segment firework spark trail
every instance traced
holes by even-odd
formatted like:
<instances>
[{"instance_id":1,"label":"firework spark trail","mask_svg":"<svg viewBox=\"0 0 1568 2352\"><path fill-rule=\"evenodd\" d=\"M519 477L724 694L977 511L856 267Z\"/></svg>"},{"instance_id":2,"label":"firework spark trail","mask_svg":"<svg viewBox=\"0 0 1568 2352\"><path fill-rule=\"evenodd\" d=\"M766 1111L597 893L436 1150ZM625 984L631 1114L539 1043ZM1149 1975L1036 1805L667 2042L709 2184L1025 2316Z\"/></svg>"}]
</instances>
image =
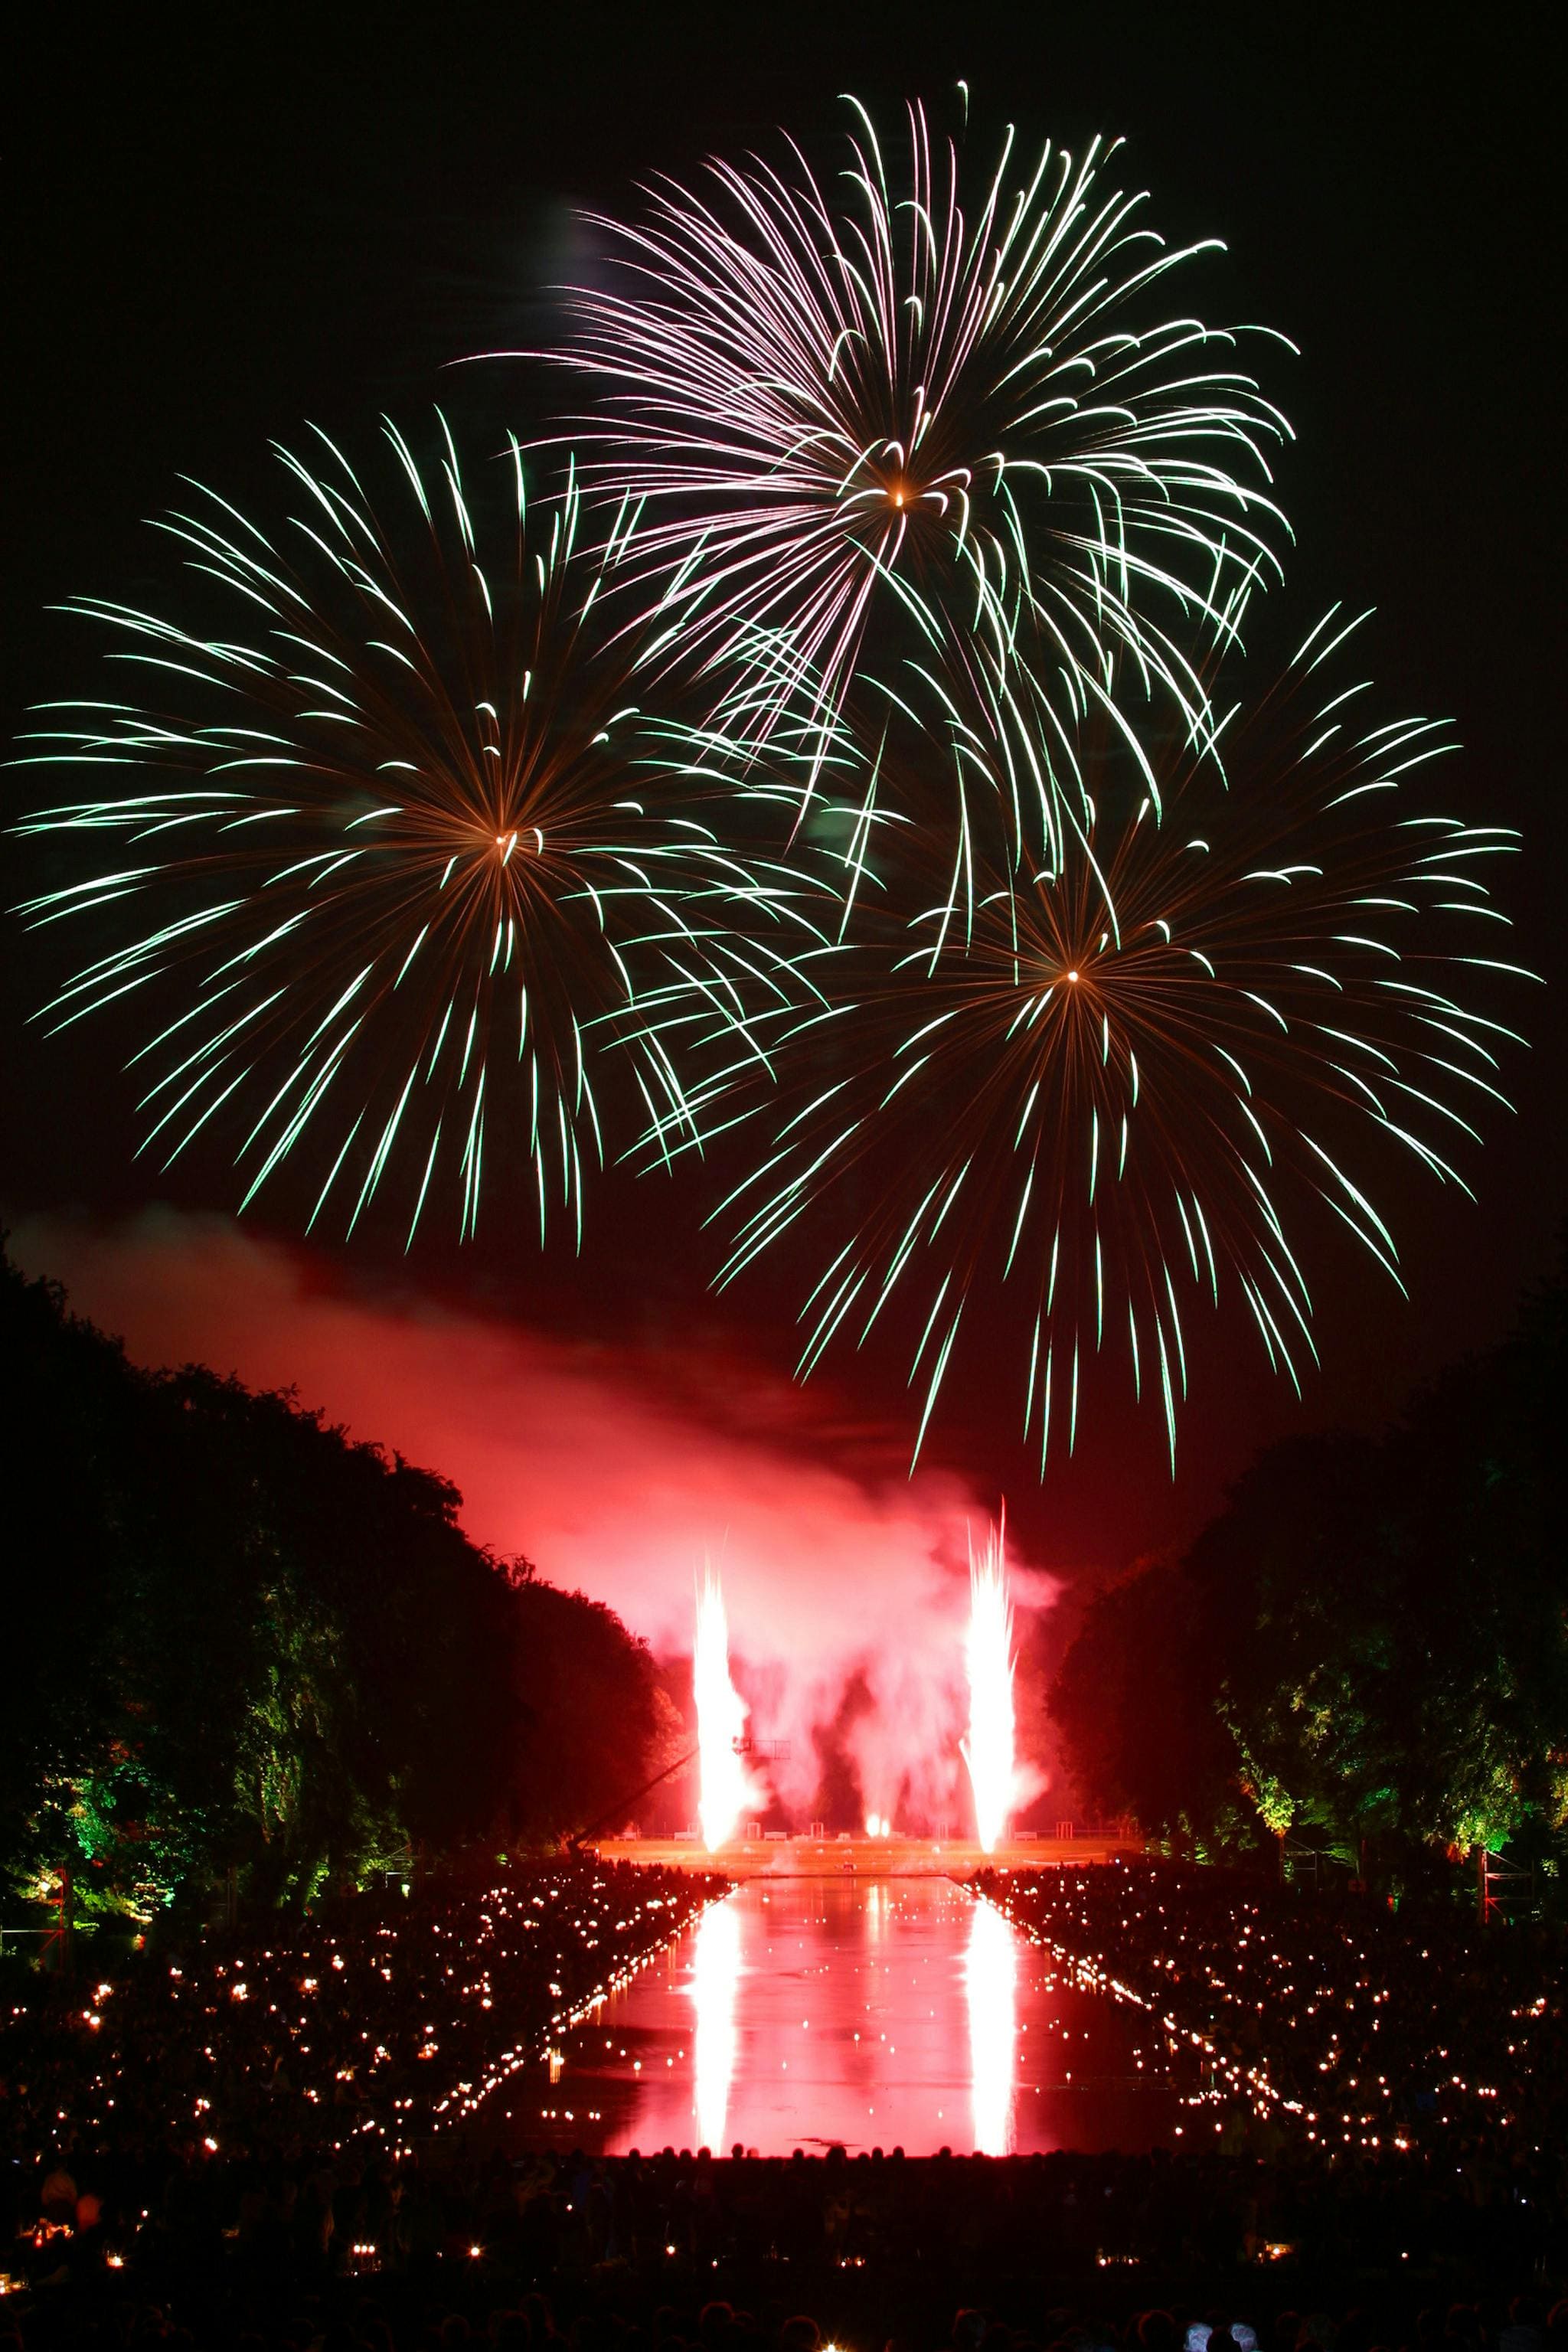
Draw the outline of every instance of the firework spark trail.
<instances>
[{"instance_id":1,"label":"firework spark trail","mask_svg":"<svg viewBox=\"0 0 1568 2352\"><path fill-rule=\"evenodd\" d=\"M981 1557L971 1554L971 1612L965 1638L965 1663L970 1698L969 1734L962 1750L972 1786L978 1843L989 1855L1005 1833L1017 1792L1015 1732L1013 1617L1007 1585L1004 1528L993 1527Z\"/></svg>"},{"instance_id":2,"label":"firework spark trail","mask_svg":"<svg viewBox=\"0 0 1568 2352\"><path fill-rule=\"evenodd\" d=\"M698 1588L693 1665L693 1692L698 1721L700 1790L699 1814L706 1847L711 1853L733 1838L754 1793L742 1754L748 1709L731 1681L727 1621L720 1579L710 1568L705 1570Z\"/></svg>"},{"instance_id":3,"label":"firework spark trail","mask_svg":"<svg viewBox=\"0 0 1568 2352\"><path fill-rule=\"evenodd\" d=\"M599 408L572 423L596 488L650 508L630 571L657 646L721 671L741 661L781 707L806 677L827 714L842 703L876 615L885 614L930 664L952 661L1000 695L1021 657L1049 732L1128 689L1142 702L1156 681L1202 726L1193 642L1229 635L1287 529L1268 494L1267 452L1289 428L1232 358L1239 335L1160 308L1164 281L1214 245L1172 249L1141 217L1144 199L1102 184L1113 149L1093 142L1081 163L1048 145L1020 169L1010 131L993 174L972 190L958 144L933 140L922 106L910 107L908 152L889 164L870 118L854 100L847 171L826 185L791 142L782 163L710 161L709 194L663 183L639 226L598 218L627 290L566 289L574 333L551 358L600 390Z\"/></svg>"},{"instance_id":4,"label":"firework spark trail","mask_svg":"<svg viewBox=\"0 0 1568 2352\"><path fill-rule=\"evenodd\" d=\"M1373 723L1359 682L1335 682L1335 651L1351 630L1332 614L1312 633L1282 688L1226 728L1226 775L1199 751L1162 749L1159 800L1113 734L1083 756L1094 786L1082 828L1068 827L1020 865L1001 825L967 845L967 873L943 866L940 830L875 813L876 762L864 807L843 809L838 890L852 910L837 945L802 961L820 997L770 1043L784 1104L752 1098L772 1139L716 1212L732 1230L725 1282L787 1235L813 1242L820 1270L803 1307L805 1372L841 1332L859 1342L897 1306L910 1330L920 1403L917 1457L971 1305L982 1302L991 1347L1009 1300L1024 1360L1024 1436L1072 1444L1094 1360L1124 1351L1134 1391L1160 1401L1173 1463L1177 1412L1188 1384L1185 1308L1235 1286L1274 1366L1293 1381L1310 1354L1312 1301L1291 1226L1301 1205L1327 1210L1398 1283L1397 1244L1374 1196L1381 1152L1401 1154L1468 1192L1452 1156L1501 1104L1500 1050L1522 1040L1468 999L1528 974L1494 950L1507 929L1481 877L1518 839L1508 828L1468 825L1415 800L1431 763L1455 747L1436 722Z\"/></svg>"},{"instance_id":5,"label":"firework spark trail","mask_svg":"<svg viewBox=\"0 0 1568 2352\"><path fill-rule=\"evenodd\" d=\"M268 536L213 494L165 522L218 612L213 635L119 604L84 603L156 701L57 705L29 743L28 761L102 776L113 793L38 812L20 828L78 853L110 845L92 872L34 897L23 910L36 926L73 918L111 936L46 1008L57 1029L105 1008L153 1016L129 1065L142 1078L146 1140L169 1164L215 1121L237 1132L246 1200L310 1147L318 1185L310 1223L333 1202L351 1232L394 1168L402 1171L408 1240L440 1187L456 1193L459 1233L473 1232L487 1163L531 1162L539 1232L563 1210L580 1238L585 1172L656 1117L690 1133L696 1108L683 1064L700 1037L728 1023L733 913L759 886L639 747L625 660L603 651L595 600L628 548L623 518L599 547L581 547L579 491L531 505L515 442L498 520L466 487L443 421L436 461L423 463L389 423L394 519L384 527L349 462L321 436L321 470L279 449L298 504Z\"/></svg>"},{"instance_id":6,"label":"firework spark trail","mask_svg":"<svg viewBox=\"0 0 1568 2352\"><path fill-rule=\"evenodd\" d=\"M979 181L914 104L896 155L857 101L847 173L826 183L793 143L779 161L712 162L704 192L664 183L640 224L605 223L621 274L609 289L569 289L570 346L546 355L601 394L584 427L598 535L591 545L577 481L531 507L514 440L503 529L465 484L449 433L424 463L391 425L392 528L339 449L280 457L298 506L264 531L208 491L166 521L216 625L84 601L149 698L56 705L26 759L113 782L23 823L58 870L21 911L40 929L73 919L98 940L44 1017L147 1014L129 1064L163 1164L226 1130L249 1200L295 1168L348 1232L401 1186L407 1242L443 1196L468 1237L497 1158L526 1171L541 1240L563 1216L580 1242L589 1171L628 1148L668 1163L734 1129L768 1139L715 1212L731 1234L722 1282L798 1231L822 1252L805 1307L804 1373L840 1335L907 1323L921 1449L972 1307L1020 1334L1025 1441L1072 1448L1094 1360L1114 1351L1162 1406L1173 1465L1190 1301L1242 1297L1271 1362L1294 1381L1313 1343L1295 1203L1327 1210L1398 1281L1367 1136L1462 1186L1451 1152L1500 1093L1502 1024L1469 1008L1470 986L1521 969L1490 952L1483 865L1514 837L1411 806L1412 778L1450 743L1426 721L1374 727L1320 677L1338 622L1312 633L1285 695L1226 712L1243 611L1289 533L1268 491L1268 453L1289 428L1234 357L1237 337L1165 307L1204 246L1168 249L1105 172L1114 149L1001 161ZM646 682L673 695L700 679L704 723L633 707ZM1278 717L1311 679L1315 709L1281 743Z\"/></svg>"}]
</instances>

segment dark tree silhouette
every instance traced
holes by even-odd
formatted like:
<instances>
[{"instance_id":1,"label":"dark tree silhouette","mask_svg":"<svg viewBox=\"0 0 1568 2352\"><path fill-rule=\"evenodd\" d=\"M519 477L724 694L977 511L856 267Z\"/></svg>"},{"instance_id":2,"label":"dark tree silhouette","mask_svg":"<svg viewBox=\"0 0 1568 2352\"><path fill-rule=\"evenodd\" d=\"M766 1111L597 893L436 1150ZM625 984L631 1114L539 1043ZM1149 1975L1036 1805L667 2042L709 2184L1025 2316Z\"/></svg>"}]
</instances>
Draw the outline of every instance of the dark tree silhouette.
<instances>
[{"instance_id":1,"label":"dark tree silhouette","mask_svg":"<svg viewBox=\"0 0 1568 2352\"><path fill-rule=\"evenodd\" d=\"M1564 1507L1568 1281L1563 1275L1527 1302L1516 1332L1503 1347L1458 1365L1413 1401L1400 1423L1380 1437L1342 1433L1279 1444L1257 1461L1184 1560L1150 1569L1100 1596L1089 1607L1052 1694L1077 1778L1104 1804L1130 1806L1152 1831L1205 1848L1258 1843L1268 1831L1299 1830L1338 1847L1381 1884L1410 1883L1423 1853L1510 1845L1555 1871L1568 1862L1568 1521Z\"/></svg>"},{"instance_id":2,"label":"dark tree silhouette","mask_svg":"<svg viewBox=\"0 0 1568 2352\"><path fill-rule=\"evenodd\" d=\"M70 1314L57 1286L26 1280L6 1262L0 1283L0 1345L15 1404L0 1429L15 1561L7 1622L16 1670L0 1721L0 1857L25 1883L68 1869L84 1905L146 1912L205 1898L219 1872L256 1903L307 1900L320 1885L477 1840L552 1841L591 1820L658 1766L670 1729L648 1654L607 1608L539 1580L529 1562L498 1563L464 1536L451 1483L348 1435L287 1395L258 1395L201 1367L150 1375L130 1366L121 1347Z\"/></svg>"}]
</instances>

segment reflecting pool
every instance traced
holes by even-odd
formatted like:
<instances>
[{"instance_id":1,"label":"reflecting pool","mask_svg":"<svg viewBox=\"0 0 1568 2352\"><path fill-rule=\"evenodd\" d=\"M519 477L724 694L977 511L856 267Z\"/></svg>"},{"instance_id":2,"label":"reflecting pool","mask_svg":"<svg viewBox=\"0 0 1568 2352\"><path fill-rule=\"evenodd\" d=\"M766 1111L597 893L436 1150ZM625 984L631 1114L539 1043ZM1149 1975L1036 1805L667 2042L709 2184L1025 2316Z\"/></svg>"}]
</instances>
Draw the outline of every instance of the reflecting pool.
<instances>
[{"instance_id":1,"label":"reflecting pool","mask_svg":"<svg viewBox=\"0 0 1568 2352\"><path fill-rule=\"evenodd\" d=\"M1048 1956L1021 1937L998 1913L946 1880L909 1877L885 1880L755 1879L708 1910L651 1966L565 2040L548 2069L514 2074L479 2112L479 2127L510 2146L576 2144L595 2152L742 2145L764 2156L841 2144L930 2153L943 2146L994 2154L1121 2147L1131 2150L1173 2143L1184 2114L1165 2040L1142 2014L1068 1985Z\"/></svg>"}]
</instances>

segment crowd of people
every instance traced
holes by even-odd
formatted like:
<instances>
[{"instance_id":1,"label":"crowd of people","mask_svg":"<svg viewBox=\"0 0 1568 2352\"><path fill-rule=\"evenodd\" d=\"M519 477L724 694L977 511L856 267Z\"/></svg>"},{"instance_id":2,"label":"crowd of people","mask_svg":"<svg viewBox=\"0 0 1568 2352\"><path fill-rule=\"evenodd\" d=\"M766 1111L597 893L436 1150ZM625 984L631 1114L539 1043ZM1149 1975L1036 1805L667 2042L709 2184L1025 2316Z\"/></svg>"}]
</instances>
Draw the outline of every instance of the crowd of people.
<instances>
[{"instance_id":1,"label":"crowd of people","mask_svg":"<svg viewBox=\"0 0 1568 2352\"><path fill-rule=\"evenodd\" d=\"M126 2266L174 2179L187 2205L221 2201L233 2165L261 2146L287 2158L297 2190L316 2168L396 2164L460 2131L486 2096L547 2056L551 2043L633 1976L730 1883L707 1872L640 1869L581 1859L447 1876L425 1889L395 1883L292 1924L275 1916L265 1934L213 1932L93 1968L94 1943L80 1939L70 1969L32 1970L13 1960L0 2038L0 2228L20 2253L0 2268L0 2294L32 2285L64 2264L68 2274Z\"/></svg>"},{"instance_id":2,"label":"crowd of people","mask_svg":"<svg viewBox=\"0 0 1568 2352\"><path fill-rule=\"evenodd\" d=\"M1568 2344L1547 2280L1560 2275L1510 2201L1452 2211L1424 2189L1363 2174L1351 2194L1316 2163L1268 2165L1221 2154L986 2158L951 2154L711 2158L705 2150L592 2159L577 2151L512 2158L478 2138L403 2154L258 2127L205 2162L166 2142L51 2158L0 2303L0 2348L169 2347L201 2352L441 2352L475 2342L527 2352L1536 2352Z\"/></svg>"},{"instance_id":3,"label":"crowd of people","mask_svg":"<svg viewBox=\"0 0 1568 2352\"><path fill-rule=\"evenodd\" d=\"M70 1975L35 1977L0 2033L0 2160L39 2161L38 2143L55 2123L86 2142L121 2144L128 2133L162 2135L215 2156L260 2118L342 2143L361 2137L396 2152L456 2126L489 2094L638 1969L730 1882L719 1875L580 1860L443 1880L437 1888L355 1896L293 1927L276 1917L266 1937L211 1934L94 1979L89 1953Z\"/></svg>"},{"instance_id":4,"label":"crowd of people","mask_svg":"<svg viewBox=\"0 0 1568 2352\"><path fill-rule=\"evenodd\" d=\"M268 1939L216 1934L101 1977L16 1979L0 2042L0 2352L164 2346L188 2352L440 2352L472 2342L533 2352L1568 2352L1568 2310L1554 2307L1568 2270L1568 2159L1555 2127L1562 2011L1554 1957L1527 1931L1473 1937L1161 1866L987 1876L978 1888L1089 1983L1142 2002L1171 2038L1196 2038L1241 2127L1152 2152L1008 2158L873 2151L779 2158L675 2147L618 2157L523 2151L504 2126L510 2079L726 1888L722 1879L577 1860L345 1902ZM1375 2058L1392 2094L1377 2133L1325 2129L1337 2106L1310 2081L1323 2059L1353 2094ZM1428 2056L1440 2047L1468 2104L1428 2105Z\"/></svg>"},{"instance_id":5,"label":"crowd of people","mask_svg":"<svg viewBox=\"0 0 1568 2352\"><path fill-rule=\"evenodd\" d=\"M1290 2138L1330 2152L1381 2153L1447 2165L1458 2154L1528 2170L1552 2148L1568 2115L1568 2014L1560 1938L1531 1927L1468 1927L1454 1915L1400 1915L1365 1895L1302 1895L1231 1874L1159 1864L1119 1864L1086 1871L983 1872L975 1886L1020 1929L1069 1967L1078 1981L1135 2001L1207 2059L1217 2091Z\"/></svg>"}]
</instances>

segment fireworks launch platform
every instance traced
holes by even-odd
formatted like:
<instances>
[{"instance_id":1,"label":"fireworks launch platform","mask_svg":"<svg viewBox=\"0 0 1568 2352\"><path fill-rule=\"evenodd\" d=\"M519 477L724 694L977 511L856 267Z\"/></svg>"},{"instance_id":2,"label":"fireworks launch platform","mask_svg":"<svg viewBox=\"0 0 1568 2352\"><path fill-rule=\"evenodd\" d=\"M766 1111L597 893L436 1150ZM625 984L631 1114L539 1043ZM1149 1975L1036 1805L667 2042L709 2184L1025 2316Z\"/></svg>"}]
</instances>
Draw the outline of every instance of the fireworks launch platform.
<instances>
[{"instance_id":1,"label":"fireworks launch platform","mask_svg":"<svg viewBox=\"0 0 1568 2352\"><path fill-rule=\"evenodd\" d=\"M985 1865L1018 1871L1141 1859L1146 1847L1138 1834L1091 1834L1007 1840L988 1855L976 1842L889 1835L819 1837L774 1833L727 1843L710 1854L696 1834L668 1838L617 1837L591 1840L589 1849L606 1861L698 1870L717 1870L735 1879L859 1876L879 1878L911 1876L966 1877Z\"/></svg>"}]
</instances>

